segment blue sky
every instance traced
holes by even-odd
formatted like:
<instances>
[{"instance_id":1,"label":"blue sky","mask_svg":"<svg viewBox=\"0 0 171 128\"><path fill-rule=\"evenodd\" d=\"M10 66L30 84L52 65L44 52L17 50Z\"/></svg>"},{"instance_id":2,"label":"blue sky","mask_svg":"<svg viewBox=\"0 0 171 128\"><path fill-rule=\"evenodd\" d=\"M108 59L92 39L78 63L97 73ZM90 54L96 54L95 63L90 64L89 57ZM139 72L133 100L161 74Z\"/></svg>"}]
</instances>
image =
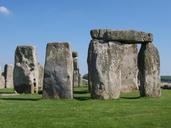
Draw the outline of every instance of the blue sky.
<instances>
[{"instance_id":1,"label":"blue sky","mask_svg":"<svg viewBox=\"0 0 171 128\"><path fill-rule=\"evenodd\" d=\"M81 73L87 73L87 62L86 64L88 47L90 41L90 37L89 30L96 28L126 29L133 29L148 32L154 33L154 42L155 46L159 49L160 53L161 61L161 75L171 75L171 0L0 0L0 64L2 68L5 63L13 63L14 59L14 55L15 49L17 45L21 45L32 44L36 46L38 50L39 59L40 63L44 64L45 50L47 43L53 41L65 41L70 43L73 50L78 51L79 55L79 64L81 68Z\"/></svg>"}]
</instances>

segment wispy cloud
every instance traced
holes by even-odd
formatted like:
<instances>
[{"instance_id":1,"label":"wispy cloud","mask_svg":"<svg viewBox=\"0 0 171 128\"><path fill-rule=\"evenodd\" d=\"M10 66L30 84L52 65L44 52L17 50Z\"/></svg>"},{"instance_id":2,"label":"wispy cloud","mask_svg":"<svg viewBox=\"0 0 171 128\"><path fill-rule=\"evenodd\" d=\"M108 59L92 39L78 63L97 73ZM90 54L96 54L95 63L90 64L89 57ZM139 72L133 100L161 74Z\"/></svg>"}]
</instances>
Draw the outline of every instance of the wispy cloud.
<instances>
[{"instance_id":1,"label":"wispy cloud","mask_svg":"<svg viewBox=\"0 0 171 128\"><path fill-rule=\"evenodd\" d=\"M4 6L0 6L0 14L2 14L9 15L11 13L9 9Z\"/></svg>"}]
</instances>

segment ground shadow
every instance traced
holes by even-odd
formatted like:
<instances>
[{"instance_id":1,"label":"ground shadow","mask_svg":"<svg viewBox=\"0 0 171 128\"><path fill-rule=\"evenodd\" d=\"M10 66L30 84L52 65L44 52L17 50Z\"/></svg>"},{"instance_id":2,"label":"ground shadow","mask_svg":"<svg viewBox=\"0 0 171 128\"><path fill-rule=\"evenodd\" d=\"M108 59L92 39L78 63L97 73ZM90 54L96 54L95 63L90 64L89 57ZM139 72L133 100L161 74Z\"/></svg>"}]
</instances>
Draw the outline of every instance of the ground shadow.
<instances>
[{"instance_id":1,"label":"ground shadow","mask_svg":"<svg viewBox=\"0 0 171 128\"><path fill-rule=\"evenodd\" d=\"M42 99L43 98L19 98L13 97L15 98L11 97L10 98L8 97L0 97L0 100L8 100L21 101L38 101Z\"/></svg>"},{"instance_id":2,"label":"ground shadow","mask_svg":"<svg viewBox=\"0 0 171 128\"><path fill-rule=\"evenodd\" d=\"M80 91L74 91L74 94L85 94L89 93L88 90L84 90Z\"/></svg>"},{"instance_id":3,"label":"ground shadow","mask_svg":"<svg viewBox=\"0 0 171 128\"><path fill-rule=\"evenodd\" d=\"M90 99L90 95L88 89L89 88L85 88L82 90L74 90L74 99L81 101L85 101Z\"/></svg>"},{"instance_id":4,"label":"ground shadow","mask_svg":"<svg viewBox=\"0 0 171 128\"><path fill-rule=\"evenodd\" d=\"M30 98L10 98L0 97L0 100L7 100L20 101L38 101L42 99L43 98L36 98L38 99Z\"/></svg>"},{"instance_id":5,"label":"ground shadow","mask_svg":"<svg viewBox=\"0 0 171 128\"><path fill-rule=\"evenodd\" d=\"M128 97L124 96L119 98L124 99L140 99L142 97L138 96L134 97Z\"/></svg>"},{"instance_id":6,"label":"ground shadow","mask_svg":"<svg viewBox=\"0 0 171 128\"><path fill-rule=\"evenodd\" d=\"M92 99L91 98L90 94L88 90L88 88L83 88L85 89L80 90L82 89L77 90L79 89L74 90L74 99L81 101L84 101ZM128 99L132 100L136 99L140 99L142 97L138 94L140 93L135 92L132 94L131 92L130 94L128 93L129 94L125 93L121 94L120 99Z\"/></svg>"},{"instance_id":7,"label":"ground shadow","mask_svg":"<svg viewBox=\"0 0 171 128\"><path fill-rule=\"evenodd\" d=\"M5 91L7 92L3 91L5 92L0 92L0 94L14 94L14 92L9 92Z\"/></svg>"},{"instance_id":8,"label":"ground shadow","mask_svg":"<svg viewBox=\"0 0 171 128\"><path fill-rule=\"evenodd\" d=\"M80 97L76 96L73 98L79 101L85 101L90 99L90 97L88 96L81 96L83 97L79 96Z\"/></svg>"}]
</instances>

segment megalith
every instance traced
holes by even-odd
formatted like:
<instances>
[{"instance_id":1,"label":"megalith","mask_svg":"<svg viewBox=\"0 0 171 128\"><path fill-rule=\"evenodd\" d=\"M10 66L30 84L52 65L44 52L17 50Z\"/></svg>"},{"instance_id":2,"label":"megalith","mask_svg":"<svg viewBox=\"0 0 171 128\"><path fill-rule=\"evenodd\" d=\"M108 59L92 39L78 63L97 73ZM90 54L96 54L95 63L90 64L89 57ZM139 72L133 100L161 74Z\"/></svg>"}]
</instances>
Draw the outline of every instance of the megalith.
<instances>
[{"instance_id":1,"label":"megalith","mask_svg":"<svg viewBox=\"0 0 171 128\"><path fill-rule=\"evenodd\" d=\"M120 67L122 56L121 56L123 48L120 42L114 41L104 42L106 41L101 40L93 39L90 44L89 46L88 63L89 71L88 75L89 79L89 85L91 93L91 97L95 99L115 99L119 98L120 93L121 79L121 69Z\"/></svg>"},{"instance_id":2,"label":"megalith","mask_svg":"<svg viewBox=\"0 0 171 128\"><path fill-rule=\"evenodd\" d=\"M96 99L115 99L119 98L120 92L128 92L139 88L138 85L138 62L137 64L138 57L138 53L137 44L139 43L143 45L142 47L149 42L153 42L153 35L150 33L141 32L133 30L121 30L101 29L94 29L96 30L91 30L91 35L92 39L90 45L89 44L88 57L88 79L89 89L91 93L91 96ZM146 76L142 75L141 75L141 80ZM159 65L157 64L153 64L157 67ZM151 76L156 76L153 74L151 74ZM156 55L158 53L156 53L152 55ZM147 69L150 70L152 69Z\"/></svg>"},{"instance_id":3,"label":"megalith","mask_svg":"<svg viewBox=\"0 0 171 128\"><path fill-rule=\"evenodd\" d=\"M5 87L5 81L4 74L0 69L0 89L6 88Z\"/></svg>"},{"instance_id":4,"label":"megalith","mask_svg":"<svg viewBox=\"0 0 171 128\"><path fill-rule=\"evenodd\" d=\"M153 44L149 42L149 43L142 44L142 46L139 53L138 58L139 75L140 83L140 95L142 96L159 97L161 95L160 88L160 60L159 53L157 49Z\"/></svg>"},{"instance_id":5,"label":"megalith","mask_svg":"<svg viewBox=\"0 0 171 128\"><path fill-rule=\"evenodd\" d=\"M73 60L73 87L79 87L80 85L80 81L81 77L80 79L81 76L79 71L78 60L78 53L76 52L72 52Z\"/></svg>"},{"instance_id":6,"label":"megalith","mask_svg":"<svg viewBox=\"0 0 171 128\"><path fill-rule=\"evenodd\" d=\"M5 84L5 88L14 88L13 81L13 73L14 65L12 64L6 64L4 68Z\"/></svg>"},{"instance_id":7,"label":"megalith","mask_svg":"<svg viewBox=\"0 0 171 128\"><path fill-rule=\"evenodd\" d=\"M39 79L38 75L39 75L38 69L37 52L35 47L33 46L19 46L16 48L15 55L15 61L13 78L14 82L14 86L15 90L19 93L37 93L38 91L38 85Z\"/></svg>"},{"instance_id":8,"label":"megalith","mask_svg":"<svg viewBox=\"0 0 171 128\"><path fill-rule=\"evenodd\" d=\"M137 90L138 88L138 67L137 63L138 55L138 51L137 44L123 44L123 49L121 65L121 92L130 92L134 90Z\"/></svg>"},{"instance_id":9,"label":"megalith","mask_svg":"<svg viewBox=\"0 0 171 128\"><path fill-rule=\"evenodd\" d=\"M38 87L39 89L37 90L42 91L43 89L43 83L44 73L44 69L43 65L39 64L38 63L39 75L39 82L37 83L39 83Z\"/></svg>"},{"instance_id":10,"label":"megalith","mask_svg":"<svg viewBox=\"0 0 171 128\"><path fill-rule=\"evenodd\" d=\"M52 43L48 43L47 46L46 51L46 55L44 71L43 93L43 98L47 98L64 99L72 99L73 97L73 61L72 52L69 43L61 43L56 42Z\"/></svg>"},{"instance_id":11,"label":"megalith","mask_svg":"<svg viewBox=\"0 0 171 128\"><path fill-rule=\"evenodd\" d=\"M87 86L88 86L88 80L86 79L81 78L81 81L82 85Z\"/></svg>"},{"instance_id":12,"label":"megalith","mask_svg":"<svg viewBox=\"0 0 171 128\"><path fill-rule=\"evenodd\" d=\"M91 37L94 39L99 39L97 40L101 39L107 41L117 41L130 44L135 43L137 44L138 43L152 42L153 40L153 35L150 33L143 32L132 30L119 30L103 29L93 29L95 30L91 30Z\"/></svg>"}]
</instances>

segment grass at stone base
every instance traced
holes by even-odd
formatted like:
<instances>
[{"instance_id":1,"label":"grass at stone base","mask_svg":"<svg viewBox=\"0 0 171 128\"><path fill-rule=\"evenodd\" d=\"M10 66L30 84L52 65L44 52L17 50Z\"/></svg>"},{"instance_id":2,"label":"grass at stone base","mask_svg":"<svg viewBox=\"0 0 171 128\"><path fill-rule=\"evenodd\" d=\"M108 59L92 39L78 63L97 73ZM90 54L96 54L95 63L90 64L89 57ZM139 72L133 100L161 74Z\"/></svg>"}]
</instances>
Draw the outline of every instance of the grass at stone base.
<instances>
[{"instance_id":1,"label":"grass at stone base","mask_svg":"<svg viewBox=\"0 0 171 128\"><path fill-rule=\"evenodd\" d=\"M19 96L7 97L0 97L0 128L171 128L171 90L162 90L162 97L158 98L140 98L138 92L134 92L121 95L121 98L117 100L106 100L108 101L100 100L92 100L88 97L90 96L85 87L75 89L75 100L45 100L41 98L41 95L28 95L24 94ZM3 90L0 91L2 94Z\"/></svg>"},{"instance_id":2,"label":"grass at stone base","mask_svg":"<svg viewBox=\"0 0 171 128\"><path fill-rule=\"evenodd\" d=\"M0 89L0 94L5 94L3 93L8 94L14 93L14 89L8 88L4 88L6 89Z\"/></svg>"}]
</instances>

